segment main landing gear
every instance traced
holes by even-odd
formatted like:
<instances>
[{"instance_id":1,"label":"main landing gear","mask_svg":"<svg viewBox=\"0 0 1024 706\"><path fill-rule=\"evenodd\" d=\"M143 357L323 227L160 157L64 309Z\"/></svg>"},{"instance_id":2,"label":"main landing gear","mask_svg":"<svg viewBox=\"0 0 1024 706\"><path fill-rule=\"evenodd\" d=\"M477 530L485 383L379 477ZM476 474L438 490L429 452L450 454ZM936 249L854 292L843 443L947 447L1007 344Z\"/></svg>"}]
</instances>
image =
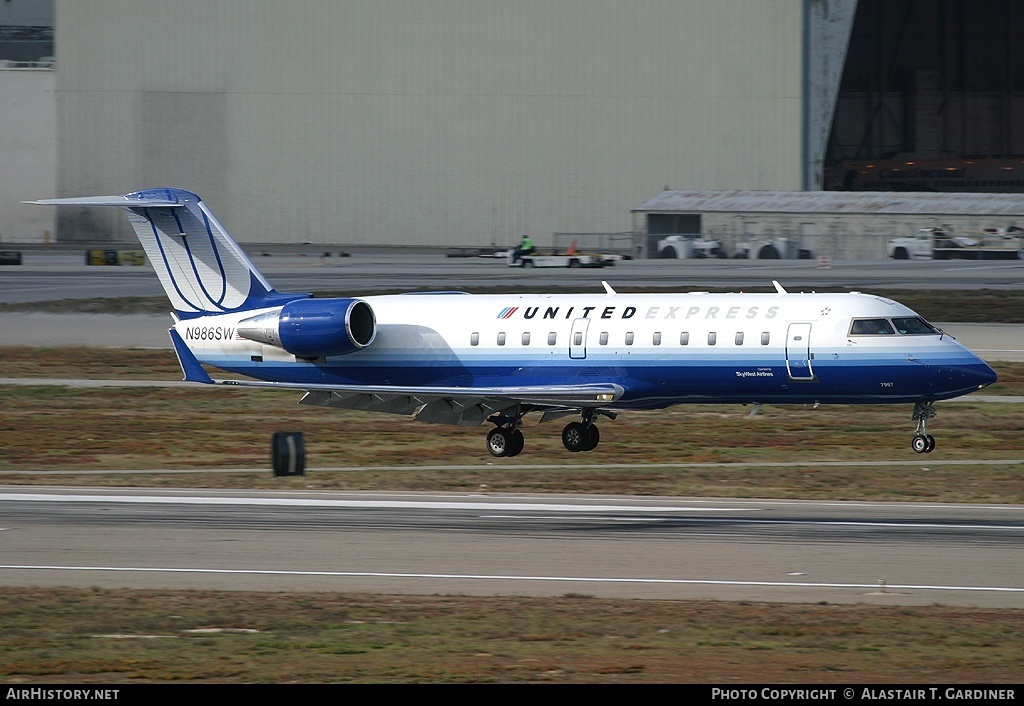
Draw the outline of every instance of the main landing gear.
<instances>
[{"instance_id":1,"label":"main landing gear","mask_svg":"<svg viewBox=\"0 0 1024 706\"><path fill-rule=\"evenodd\" d=\"M487 419L496 426L487 434L486 443L488 452L494 457L514 457L521 453L524 447L524 437L521 430L523 413L518 412L514 415L496 415ZM569 423L562 431L562 444L570 452L590 451L596 448L600 440L600 432L594 421L595 417L602 414L614 420L614 413L602 410L584 409L582 413L582 421Z\"/></svg>"},{"instance_id":2,"label":"main landing gear","mask_svg":"<svg viewBox=\"0 0 1024 706\"><path fill-rule=\"evenodd\" d=\"M580 422L572 422L564 427L562 434L562 442L564 447L571 452L589 451L595 448L600 438L599 430L596 425L586 426Z\"/></svg>"},{"instance_id":3,"label":"main landing gear","mask_svg":"<svg viewBox=\"0 0 1024 706\"><path fill-rule=\"evenodd\" d=\"M492 456L499 457L513 457L522 452L525 442L524 436L520 430L499 426L488 433L486 442L488 451Z\"/></svg>"},{"instance_id":4,"label":"main landing gear","mask_svg":"<svg viewBox=\"0 0 1024 706\"><path fill-rule=\"evenodd\" d=\"M562 435L563 446L569 451L574 453L584 451L590 451L596 448L600 440L600 433L598 427L594 424L595 410L587 409L582 411L582 422L571 422L563 428Z\"/></svg>"},{"instance_id":5,"label":"main landing gear","mask_svg":"<svg viewBox=\"0 0 1024 706\"><path fill-rule=\"evenodd\" d=\"M487 420L496 425L487 435L486 444L488 452L494 457L513 457L518 455L522 452L525 442L524 436L520 429L522 422L523 412L518 408L513 416L503 415L494 415Z\"/></svg>"},{"instance_id":6,"label":"main landing gear","mask_svg":"<svg viewBox=\"0 0 1024 706\"><path fill-rule=\"evenodd\" d=\"M936 443L934 437L927 432L928 420L936 416L936 412L931 401L925 402L916 402L912 417L917 423L917 429L911 445L913 449L916 453L929 453L934 450Z\"/></svg>"}]
</instances>

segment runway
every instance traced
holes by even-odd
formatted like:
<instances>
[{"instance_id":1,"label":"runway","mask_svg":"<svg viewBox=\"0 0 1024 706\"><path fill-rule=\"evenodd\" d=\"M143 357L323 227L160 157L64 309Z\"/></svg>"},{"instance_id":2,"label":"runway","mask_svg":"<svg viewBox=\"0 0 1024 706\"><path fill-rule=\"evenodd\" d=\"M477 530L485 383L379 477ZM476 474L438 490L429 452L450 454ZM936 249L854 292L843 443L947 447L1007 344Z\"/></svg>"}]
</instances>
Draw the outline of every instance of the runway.
<instances>
[{"instance_id":1,"label":"runway","mask_svg":"<svg viewBox=\"0 0 1024 706\"><path fill-rule=\"evenodd\" d=\"M0 487L0 585L61 585L115 587L287 591L364 591L390 593L548 596L575 593L607 597L929 605L1024 608L1024 506L1006 506L819 502L719 499L403 493L185 491L27 488Z\"/></svg>"}]
</instances>

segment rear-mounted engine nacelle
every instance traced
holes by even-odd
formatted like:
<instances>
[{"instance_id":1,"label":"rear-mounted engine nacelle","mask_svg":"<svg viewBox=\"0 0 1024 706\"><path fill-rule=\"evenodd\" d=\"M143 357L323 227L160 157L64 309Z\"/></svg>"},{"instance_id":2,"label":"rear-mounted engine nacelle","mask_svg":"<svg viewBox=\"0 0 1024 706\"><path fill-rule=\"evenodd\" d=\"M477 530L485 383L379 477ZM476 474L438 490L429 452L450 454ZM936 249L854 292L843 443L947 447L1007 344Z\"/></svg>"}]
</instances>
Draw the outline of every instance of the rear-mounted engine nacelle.
<instances>
[{"instance_id":1,"label":"rear-mounted engine nacelle","mask_svg":"<svg viewBox=\"0 0 1024 706\"><path fill-rule=\"evenodd\" d=\"M369 304L357 299L304 299L290 302L278 309L239 321L237 332L243 338L282 348L297 357L314 358L346 354L368 346L374 339L376 332L376 318Z\"/></svg>"}]
</instances>

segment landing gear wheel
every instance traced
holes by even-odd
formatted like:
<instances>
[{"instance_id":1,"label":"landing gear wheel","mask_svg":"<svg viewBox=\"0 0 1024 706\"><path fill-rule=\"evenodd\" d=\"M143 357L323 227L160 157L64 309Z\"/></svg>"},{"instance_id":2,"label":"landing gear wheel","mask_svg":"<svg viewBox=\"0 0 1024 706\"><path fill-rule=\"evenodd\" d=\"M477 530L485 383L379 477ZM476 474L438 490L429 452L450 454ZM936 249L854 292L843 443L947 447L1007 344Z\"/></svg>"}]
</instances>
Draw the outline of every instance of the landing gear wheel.
<instances>
[{"instance_id":1,"label":"landing gear wheel","mask_svg":"<svg viewBox=\"0 0 1024 706\"><path fill-rule=\"evenodd\" d=\"M297 476L305 474L306 453L304 442L304 436L302 432L282 432L274 432L272 437L271 456L274 477L285 476Z\"/></svg>"},{"instance_id":2,"label":"landing gear wheel","mask_svg":"<svg viewBox=\"0 0 1024 706\"><path fill-rule=\"evenodd\" d=\"M588 428L579 422L572 422L565 426L562 433L562 441L565 448L569 451L575 453L585 450L590 441L590 433Z\"/></svg>"},{"instance_id":3,"label":"landing gear wheel","mask_svg":"<svg viewBox=\"0 0 1024 706\"><path fill-rule=\"evenodd\" d=\"M519 455L523 450L525 443L524 434L518 429L511 432L511 436L506 454L507 457L513 457Z\"/></svg>"},{"instance_id":4,"label":"landing gear wheel","mask_svg":"<svg viewBox=\"0 0 1024 706\"><path fill-rule=\"evenodd\" d=\"M926 437L928 444L925 453L931 453L934 449L936 444L935 440L933 436L929 434Z\"/></svg>"},{"instance_id":5,"label":"landing gear wheel","mask_svg":"<svg viewBox=\"0 0 1024 706\"><path fill-rule=\"evenodd\" d=\"M587 430L589 434L589 440L585 447L581 450L586 451L591 451L596 448L600 440L600 433L598 427L595 425L591 425Z\"/></svg>"},{"instance_id":6,"label":"landing gear wheel","mask_svg":"<svg viewBox=\"0 0 1024 706\"><path fill-rule=\"evenodd\" d=\"M934 447L934 439L929 437L931 436L918 434L912 439L912 449L917 453L929 453Z\"/></svg>"},{"instance_id":7,"label":"landing gear wheel","mask_svg":"<svg viewBox=\"0 0 1024 706\"><path fill-rule=\"evenodd\" d=\"M487 449L492 456L497 457L504 457L508 455L515 455L510 453L513 444L512 435L507 429L499 428L495 428L488 433L486 441Z\"/></svg>"}]
</instances>

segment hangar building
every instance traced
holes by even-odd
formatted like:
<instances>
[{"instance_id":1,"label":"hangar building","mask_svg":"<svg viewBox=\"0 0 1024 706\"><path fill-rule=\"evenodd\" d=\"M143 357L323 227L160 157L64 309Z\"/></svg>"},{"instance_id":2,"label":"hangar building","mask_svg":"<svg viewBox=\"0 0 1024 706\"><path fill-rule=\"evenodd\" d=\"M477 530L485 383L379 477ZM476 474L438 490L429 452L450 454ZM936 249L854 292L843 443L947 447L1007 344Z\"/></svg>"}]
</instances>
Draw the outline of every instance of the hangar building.
<instances>
[{"instance_id":1,"label":"hangar building","mask_svg":"<svg viewBox=\"0 0 1024 706\"><path fill-rule=\"evenodd\" d=\"M530 232L543 244L554 231L626 230L631 208L664 184L713 188L802 189L809 94L804 50L808 6L853 6L850 1L760 0L575 0L511 2L492 0L186 0L166 1L56 0L57 98L60 196L117 193L153 186L178 186L198 192L237 239L244 241L409 245L511 245ZM61 239L131 238L120 214L67 209L58 224Z\"/></svg>"},{"instance_id":2,"label":"hangar building","mask_svg":"<svg viewBox=\"0 0 1024 706\"><path fill-rule=\"evenodd\" d=\"M885 259L889 239L910 236L922 229L935 228L957 235L978 236L988 229L1005 232L1024 228L1024 194L1003 194L848 192L822 191L814 192L670 190L653 197L634 209L634 231L649 256L658 257L657 242L672 234L687 239L702 238L720 243L723 253L731 255L742 251L741 243L759 242L776 249L775 257L813 257L825 255L835 259Z\"/></svg>"},{"instance_id":3,"label":"hangar building","mask_svg":"<svg viewBox=\"0 0 1024 706\"><path fill-rule=\"evenodd\" d=\"M199 192L230 231L243 242L309 242L393 246L511 245L527 232L543 245L553 232L613 233L631 229L631 210L668 184L673 190L821 190L826 167L884 157L1024 156L1024 73L1013 59L1024 20L1016 0L8 0L0 7L0 26L17 14L22 25L48 13L23 11L26 6L50 8L57 61L48 77L27 72L18 76L18 92L27 100L0 101L0 145L21 149L29 125L30 141L47 157L18 166L16 186L53 180L53 188L19 197L108 194L155 186L178 186ZM132 239L124 220L115 212L59 211L58 237L63 240ZM35 208L18 205L0 210L0 232L6 240L42 240ZM53 114L34 122L23 117L27 105L52 105ZM49 161L46 145L52 145L55 177L35 173L35 164Z\"/></svg>"}]
</instances>

